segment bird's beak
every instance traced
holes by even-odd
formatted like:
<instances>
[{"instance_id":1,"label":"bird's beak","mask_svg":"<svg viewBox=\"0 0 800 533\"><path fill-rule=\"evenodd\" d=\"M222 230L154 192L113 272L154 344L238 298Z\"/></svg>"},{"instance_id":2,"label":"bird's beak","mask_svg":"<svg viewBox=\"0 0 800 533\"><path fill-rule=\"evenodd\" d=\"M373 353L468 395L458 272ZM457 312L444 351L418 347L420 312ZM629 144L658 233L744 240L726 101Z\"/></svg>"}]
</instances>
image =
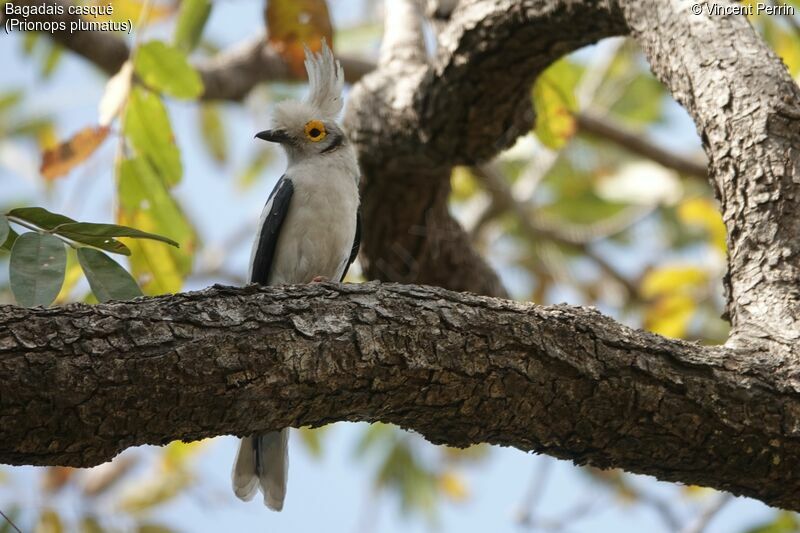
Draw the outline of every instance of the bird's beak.
<instances>
[{"instance_id":1,"label":"bird's beak","mask_svg":"<svg viewBox=\"0 0 800 533\"><path fill-rule=\"evenodd\" d=\"M269 142L280 143L284 143L289 142L290 138L286 130L280 129L275 129L269 130L262 131L256 134L255 137Z\"/></svg>"}]
</instances>

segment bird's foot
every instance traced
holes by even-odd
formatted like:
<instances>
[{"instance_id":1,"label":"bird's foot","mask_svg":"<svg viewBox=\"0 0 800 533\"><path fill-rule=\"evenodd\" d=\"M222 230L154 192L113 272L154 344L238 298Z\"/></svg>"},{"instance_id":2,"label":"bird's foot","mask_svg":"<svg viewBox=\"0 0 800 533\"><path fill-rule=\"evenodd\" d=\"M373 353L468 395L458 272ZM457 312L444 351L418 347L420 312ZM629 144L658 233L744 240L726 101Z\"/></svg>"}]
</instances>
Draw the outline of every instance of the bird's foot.
<instances>
[{"instance_id":1,"label":"bird's foot","mask_svg":"<svg viewBox=\"0 0 800 533\"><path fill-rule=\"evenodd\" d=\"M313 278L311 282L314 283L321 283L330 281L330 279L324 276L317 276Z\"/></svg>"}]
</instances>

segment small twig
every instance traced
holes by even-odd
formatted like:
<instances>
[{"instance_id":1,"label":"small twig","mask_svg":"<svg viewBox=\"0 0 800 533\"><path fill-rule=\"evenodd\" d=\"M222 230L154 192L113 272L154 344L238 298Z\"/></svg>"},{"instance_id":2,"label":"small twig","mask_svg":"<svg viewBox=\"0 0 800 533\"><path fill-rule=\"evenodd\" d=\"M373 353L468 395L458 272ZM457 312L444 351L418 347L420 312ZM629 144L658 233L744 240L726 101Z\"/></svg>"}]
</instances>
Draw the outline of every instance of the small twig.
<instances>
[{"instance_id":1,"label":"small twig","mask_svg":"<svg viewBox=\"0 0 800 533\"><path fill-rule=\"evenodd\" d=\"M733 499L732 493L722 493L697 516L694 520L681 530L681 533L702 533L711 521L727 503Z\"/></svg>"},{"instance_id":2,"label":"small twig","mask_svg":"<svg viewBox=\"0 0 800 533\"><path fill-rule=\"evenodd\" d=\"M488 191L492 196L494 201L500 208L510 210L518 219L521 227L528 237L535 241L543 237L559 244L571 247L581 252L594 261L603 272L616 281L623 287L630 298L638 299L638 290L635 284L629 280L615 269L595 252L584 242L576 242L563 235L554 228L545 228L537 226L531 218L525 206L515 199L508 185L495 167L491 165L483 165L473 169L483 181ZM619 228L620 231L625 228Z\"/></svg>"},{"instance_id":3,"label":"small twig","mask_svg":"<svg viewBox=\"0 0 800 533\"><path fill-rule=\"evenodd\" d=\"M0 516L4 519L10 524L12 528L18 532L16 533L22 533L21 531L11 519L1 510L0 511Z\"/></svg>"},{"instance_id":4,"label":"small twig","mask_svg":"<svg viewBox=\"0 0 800 533\"><path fill-rule=\"evenodd\" d=\"M640 500L647 505L651 506L652 508L662 520L669 531L678 531L680 527L680 522L672 508L668 503L659 497L639 491L638 494Z\"/></svg>"},{"instance_id":5,"label":"small twig","mask_svg":"<svg viewBox=\"0 0 800 533\"><path fill-rule=\"evenodd\" d=\"M552 464L552 460L542 457L539 465L536 466L530 481L527 493L521 506L521 512L519 518L520 525L530 526L534 523L533 512L544 493L544 489L547 483Z\"/></svg>"},{"instance_id":6,"label":"small twig","mask_svg":"<svg viewBox=\"0 0 800 533\"><path fill-rule=\"evenodd\" d=\"M639 135L627 129L604 118L584 112L575 115L576 123L580 132L586 133L612 142L632 152L686 175L705 180L709 177L706 165L698 163L692 160L666 150L644 139Z\"/></svg>"}]
</instances>

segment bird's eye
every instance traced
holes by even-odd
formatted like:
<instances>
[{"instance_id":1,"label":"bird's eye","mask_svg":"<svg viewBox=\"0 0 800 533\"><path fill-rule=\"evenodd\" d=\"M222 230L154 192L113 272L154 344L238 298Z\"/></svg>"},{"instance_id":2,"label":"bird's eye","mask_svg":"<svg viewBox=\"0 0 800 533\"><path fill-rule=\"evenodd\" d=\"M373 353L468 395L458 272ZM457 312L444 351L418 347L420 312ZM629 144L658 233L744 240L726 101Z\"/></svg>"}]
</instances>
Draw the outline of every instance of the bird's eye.
<instances>
[{"instance_id":1,"label":"bird's eye","mask_svg":"<svg viewBox=\"0 0 800 533\"><path fill-rule=\"evenodd\" d=\"M313 120L308 122L305 126L305 134L308 139L313 142L318 142L322 140L326 137L326 130L324 125L321 121L317 120Z\"/></svg>"}]
</instances>

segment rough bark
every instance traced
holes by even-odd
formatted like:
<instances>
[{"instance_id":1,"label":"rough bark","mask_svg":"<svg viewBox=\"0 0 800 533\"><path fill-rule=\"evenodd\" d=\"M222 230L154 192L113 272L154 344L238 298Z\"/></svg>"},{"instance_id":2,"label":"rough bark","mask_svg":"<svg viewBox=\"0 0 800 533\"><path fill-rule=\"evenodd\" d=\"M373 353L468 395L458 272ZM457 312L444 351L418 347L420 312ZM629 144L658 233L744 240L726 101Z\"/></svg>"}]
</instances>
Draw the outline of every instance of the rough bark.
<instances>
[{"instance_id":1,"label":"rough bark","mask_svg":"<svg viewBox=\"0 0 800 533\"><path fill-rule=\"evenodd\" d=\"M630 33L643 48L653 71L694 118L710 162L710 174L728 231L727 314L734 328L731 344L776 343L797 356L800 339L800 173L800 90L783 64L756 33L743 16L694 16L690 12L691 3L680 0L619 0Z\"/></svg>"},{"instance_id":2,"label":"rough bark","mask_svg":"<svg viewBox=\"0 0 800 533\"><path fill-rule=\"evenodd\" d=\"M477 163L491 158L532 127L534 116L528 91L539 73L562 55L601 38L624 32L624 26L607 1L582 2L573 0L550 2L491 0L462 2L439 33L439 49L435 58L427 59L416 6L411 0L387 3L387 26L378 69L365 77L353 90L344 122L359 151L363 176L362 205L367 231L364 236L362 258L368 278L439 285L447 288L503 296L505 289L485 262L474 253L464 232L448 213L449 176L453 165Z\"/></svg>"},{"instance_id":3,"label":"rough bark","mask_svg":"<svg viewBox=\"0 0 800 533\"><path fill-rule=\"evenodd\" d=\"M339 420L388 421L419 432L433 442L462 446L485 441L604 467L619 467L665 479L710 486L757 498L773 505L800 510L800 397L794 361L674 341L626 328L591 309L564 306L542 307L424 287L371 283L360 285L333 284L266 288L215 287L201 292L93 306L75 304L51 310L0 306L0 458L1 463L88 466L107 460L128 446L233 433L241 435L289 426L320 425Z\"/></svg>"}]
</instances>

